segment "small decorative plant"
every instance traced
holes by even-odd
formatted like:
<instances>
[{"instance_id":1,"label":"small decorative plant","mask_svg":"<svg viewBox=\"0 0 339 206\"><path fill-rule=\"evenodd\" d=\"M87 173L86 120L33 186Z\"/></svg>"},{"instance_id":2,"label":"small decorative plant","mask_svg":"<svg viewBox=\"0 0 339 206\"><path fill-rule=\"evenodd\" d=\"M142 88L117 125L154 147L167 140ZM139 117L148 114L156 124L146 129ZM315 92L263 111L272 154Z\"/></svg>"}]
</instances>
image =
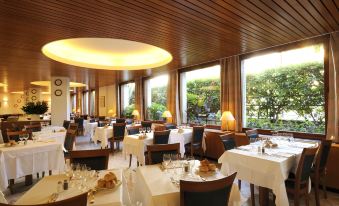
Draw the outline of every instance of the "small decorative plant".
<instances>
[{"instance_id":1,"label":"small decorative plant","mask_svg":"<svg viewBox=\"0 0 339 206\"><path fill-rule=\"evenodd\" d=\"M27 102L21 109L27 114L43 114L47 112L48 110L48 106L47 102L43 101L37 101L36 103L34 102Z\"/></svg>"}]
</instances>

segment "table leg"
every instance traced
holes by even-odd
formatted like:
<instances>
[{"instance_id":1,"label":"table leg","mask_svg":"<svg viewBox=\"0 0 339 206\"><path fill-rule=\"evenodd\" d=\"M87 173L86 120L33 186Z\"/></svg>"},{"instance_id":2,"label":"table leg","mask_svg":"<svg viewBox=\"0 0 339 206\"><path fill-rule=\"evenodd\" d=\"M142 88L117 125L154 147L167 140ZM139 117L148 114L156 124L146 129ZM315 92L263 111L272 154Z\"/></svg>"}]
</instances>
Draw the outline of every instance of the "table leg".
<instances>
[{"instance_id":1,"label":"table leg","mask_svg":"<svg viewBox=\"0 0 339 206\"><path fill-rule=\"evenodd\" d=\"M268 206L269 204L269 189L264 187L259 187L259 200L260 206Z\"/></svg>"},{"instance_id":2,"label":"table leg","mask_svg":"<svg viewBox=\"0 0 339 206\"><path fill-rule=\"evenodd\" d=\"M14 188L13 190L14 183L14 179L10 179L9 182L9 186L8 187L10 191L11 194L14 194Z\"/></svg>"},{"instance_id":3,"label":"table leg","mask_svg":"<svg viewBox=\"0 0 339 206\"><path fill-rule=\"evenodd\" d=\"M129 167L131 167L132 155L133 154L130 154L129 165Z\"/></svg>"}]
</instances>

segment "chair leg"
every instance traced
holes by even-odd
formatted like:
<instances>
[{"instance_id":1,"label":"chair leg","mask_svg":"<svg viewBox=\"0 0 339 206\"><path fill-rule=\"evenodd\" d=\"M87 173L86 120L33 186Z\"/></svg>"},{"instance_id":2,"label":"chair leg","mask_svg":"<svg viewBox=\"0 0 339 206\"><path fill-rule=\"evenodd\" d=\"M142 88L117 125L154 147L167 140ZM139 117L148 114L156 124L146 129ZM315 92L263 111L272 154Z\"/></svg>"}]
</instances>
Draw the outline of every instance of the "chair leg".
<instances>
[{"instance_id":1,"label":"chair leg","mask_svg":"<svg viewBox=\"0 0 339 206\"><path fill-rule=\"evenodd\" d=\"M9 186L8 187L10 191L11 194L14 194L14 187L13 189L14 183L14 179L10 179L9 182Z\"/></svg>"},{"instance_id":2,"label":"chair leg","mask_svg":"<svg viewBox=\"0 0 339 206\"><path fill-rule=\"evenodd\" d=\"M240 191L241 189L241 181L242 180L238 179L238 187Z\"/></svg>"},{"instance_id":3,"label":"chair leg","mask_svg":"<svg viewBox=\"0 0 339 206\"><path fill-rule=\"evenodd\" d=\"M306 191L305 198L305 205L308 206L309 206L309 198L308 191Z\"/></svg>"},{"instance_id":4,"label":"chair leg","mask_svg":"<svg viewBox=\"0 0 339 206\"><path fill-rule=\"evenodd\" d=\"M299 206L299 194L294 194L294 206Z\"/></svg>"},{"instance_id":5,"label":"chair leg","mask_svg":"<svg viewBox=\"0 0 339 206\"><path fill-rule=\"evenodd\" d=\"M32 185L33 181L33 175L26 175L25 178L25 186L27 186Z\"/></svg>"},{"instance_id":6,"label":"chair leg","mask_svg":"<svg viewBox=\"0 0 339 206\"><path fill-rule=\"evenodd\" d=\"M53 175L52 174L52 170L49 170L49 176Z\"/></svg>"},{"instance_id":7,"label":"chair leg","mask_svg":"<svg viewBox=\"0 0 339 206\"><path fill-rule=\"evenodd\" d=\"M255 202L254 191L254 184L250 184L251 199L251 202L252 206L255 206Z\"/></svg>"},{"instance_id":8,"label":"chair leg","mask_svg":"<svg viewBox=\"0 0 339 206\"><path fill-rule=\"evenodd\" d=\"M319 193L319 179L316 177L314 181L314 188L315 196L316 206L320 206Z\"/></svg>"},{"instance_id":9,"label":"chair leg","mask_svg":"<svg viewBox=\"0 0 339 206\"><path fill-rule=\"evenodd\" d=\"M129 165L129 169L131 167L132 155L133 154L130 154Z\"/></svg>"},{"instance_id":10,"label":"chair leg","mask_svg":"<svg viewBox=\"0 0 339 206\"><path fill-rule=\"evenodd\" d=\"M38 172L37 174L37 179L39 179L40 178L40 174Z\"/></svg>"},{"instance_id":11,"label":"chair leg","mask_svg":"<svg viewBox=\"0 0 339 206\"><path fill-rule=\"evenodd\" d=\"M324 194L324 198L327 199L327 190L325 181L322 181L322 187Z\"/></svg>"}]
</instances>

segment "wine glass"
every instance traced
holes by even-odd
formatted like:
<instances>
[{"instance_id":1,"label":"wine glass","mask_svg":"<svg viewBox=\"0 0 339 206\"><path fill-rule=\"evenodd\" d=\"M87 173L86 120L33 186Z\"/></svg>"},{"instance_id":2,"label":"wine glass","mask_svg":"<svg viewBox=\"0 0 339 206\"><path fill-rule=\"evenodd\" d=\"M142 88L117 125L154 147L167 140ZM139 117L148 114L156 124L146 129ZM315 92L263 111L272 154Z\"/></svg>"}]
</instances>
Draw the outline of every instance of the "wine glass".
<instances>
[{"instance_id":1,"label":"wine glass","mask_svg":"<svg viewBox=\"0 0 339 206\"><path fill-rule=\"evenodd\" d=\"M22 143L24 139L24 135L22 134L20 134L19 137L20 143Z\"/></svg>"},{"instance_id":2,"label":"wine glass","mask_svg":"<svg viewBox=\"0 0 339 206\"><path fill-rule=\"evenodd\" d=\"M189 164L189 167L190 173L193 177L193 171L195 163L195 159L194 156L189 156L188 155L187 160Z\"/></svg>"},{"instance_id":3,"label":"wine glass","mask_svg":"<svg viewBox=\"0 0 339 206\"><path fill-rule=\"evenodd\" d=\"M164 154L163 157L163 163L165 167L165 168L167 172L168 165L170 164L171 160L171 155L169 154Z\"/></svg>"},{"instance_id":4,"label":"wine glass","mask_svg":"<svg viewBox=\"0 0 339 206\"><path fill-rule=\"evenodd\" d=\"M146 133L146 128L144 126L142 129L143 134L144 133Z\"/></svg>"}]
</instances>

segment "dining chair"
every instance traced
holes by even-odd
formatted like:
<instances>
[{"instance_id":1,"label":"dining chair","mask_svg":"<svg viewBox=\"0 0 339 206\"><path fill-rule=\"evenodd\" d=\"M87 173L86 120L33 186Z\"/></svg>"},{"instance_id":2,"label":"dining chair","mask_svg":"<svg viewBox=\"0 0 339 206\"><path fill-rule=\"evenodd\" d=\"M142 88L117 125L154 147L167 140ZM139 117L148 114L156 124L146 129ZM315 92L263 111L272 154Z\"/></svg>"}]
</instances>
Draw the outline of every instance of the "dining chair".
<instances>
[{"instance_id":1,"label":"dining chair","mask_svg":"<svg viewBox=\"0 0 339 206\"><path fill-rule=\"evenodd\" d=\"M78 124L76 123L70 123L69 126L68 130L66 131L70 130L75 131L75 134L77 134L78 128Z\"/></svg>"},{"instance_id":2,"label":"dining chair","mask_svg":"<svg viewBox=\"0 0 339 206\"><path fill-rule=\"evenodd\" d=\"M117 118L116 121L116 123L126 123L126 119L124 118Z\"/></svg>"},{"instance_id":3,"label":"dining chair","mask_svg":"<svg viewBox=\"0 0 339 206\"><path fill-rule=\"evenodd\" d=\"M68 129L65 136L64 145L64 155L66 159L69 158L70 152L71 151L73 150L75 142L76 134L76 130L74 130Z\"/></svg>"},{"instance_id":4,"label":"dining chair","mask_svg":"<svg viewBox=\"0 0 339 206\"><path fill-rule=\"evenodd\" d=\"M63 127L67 130L69 128L71 121L65 120L63 122Z\"/></svg>"},{"instance_id":5,"label":"dining chair","mask_svg":"<svg viewBox=\"0 0 339 206\"><path fill-rule=\"evenodd\" d=\"M299 206L299 197L304 196L305 196L305 200L306 206L307 206L309 205L309 201L308 186L310 176L313 165L314 159L316 155L318 148L319 147L314 147L310 148L304 148L301 155L297 168L296 174L295 175L291 173L290 174L288 178L285 182L286 189L287 193L293 195L294 199L294 204L295 206Z\"/></svg>"},{"instance_id":6,"label":"dining chair","mask_svg":"<svg viewBox=\"0 0 339 206\"><path fill-rule=\"evenodd\" d=\"M152 121L141 121L141 126L144 128L151 128L152 126Z\"/></svg>"},{"instance_id":7,"label":"dining chair","mask_svg":"<svg viewBox=\"0 0 339 206\"><path fill-rule=\"evenodd\" d=\"M36 124L34 125L24 125L24 128L26 131L37 132L41 131L41 124Z\"/></svg>"},{"instance_id":8,"label":"dining chair","mask_svg":"<svg viewBox=\"0 0 339 206\"><path fill-rule=\"evenodd\" d=\"M12 140L19 141L19 136L21 135L28 134L30 139L32 135L31 131L13 131L7 130L7 136L8 140Z\"/></svg>"},{"instance_id":9,"label":"dining chair","mask_svg":"<svg viewBox=\"0 0 339 206\"><path fill-rule=\"evenodd\" d=\"M320 206L319 193L319 184L321 184L323 189L325 199L327 199L326 187L326 183L325 179L326 175L326 166L332 143L332 140L322 140L318 151L316 157L315 163L311 171L311 176L312 182L314 182L315 191L315 195L316 205Z\"/></svg>"},{"instance_id":10,"label":"dining chair","mask_svg":"<svg viewBox=\"0 0 339 206\"><path fill-rule=\"evenodd\" d=\"M126 125L131 125L133 123L133 119L127 118L125 121Z\"/></svg>"},{"instance_id":11,"label":"dining chair","mask_svg":"<svg viewBox=\"0 0 339 206\"><path fill-rule=\"evenodd\" d=\"M84 150L70 151L70 161L71 163L75 163L84 164L94 170L106 170L108 169L108 165L110 149L98 149L94 150Z\"/></svg>"},{"instance_id":12,"label":"dining chair","mask_svg":"<svg viewBox=\"0 0 339 206\"><path fill-rule=\"evenodd\" d=\"M169 140L170 132L172 131L168 130L164 130L166 131L154 131L153 142L153 144L168 144Z\"/></svg>"},{"instance_id":13,"label":"dining chair","mask_svg":"<svg viewBox=\"0 0 339 206\"><path fill-rule=\"evenodd\" d=\"M113 137L111 138L109 138L110 143L111 151L114 152L114 143L116 142L118 151L120 148L120 142L123 141L125 134L126 127L126 123L116 123L114 124L113 125Z\"/></svg>"},{"instance_id":14,"label":"dining chair","mask_svg":"<svg viewBox=\"0 0 339 206\"><path fill-rule=\"evenodd\" d=\"M168 130L173 129L177 129L177 125L173 123L165 123L165 129Z\"/></svg>"},{"instance_id":15,"label":"dining chair","mask_svg":"<svg viewBox=\"0 0 339 206\"><path fill-rule=\"evenodd\" d=\"M149 165L161 163L163 160L163 155L166 154L173 154L180 155L180 143L175 143L173 144L159 144L147 145L147 159L146 164Z\"/></svg>"},{"instance_id":16,"label":"dining chair","mask_svg":"<svg viewBox=\"0 0 339 206\"><path fill-rule=\"evenodd\" d=\"M132 135L139 134L139 128L141 127L137 126L132 126L127 128L128 135Z\"/></svg>"},{"instance_id":17,"label":"dining chair","mask_svg":"<svg viewBox=\"0 0 339 206\"><path fill-rule=\"evenodd\" d=\"M84 133L84 124L83 126L84 122L84 119L82 118L76 118L73 120L75 121L73 122L78 124L77 133L77 135L83 135Z\"/></svg>"},{"instance_id":18,"label":"dining chair","mask_svg":"<svg viewBox=\"0 0 339 206\"><path fill-rule=\"evenodd\" d=\"M98 121L98 127L105 127L103 126L107 125L107 121Z\"/></svg>"},{"instance_id":19,"label":"dining chair","mask_svg":"<svg viewBox=\"0 0 339 206\"><path fill-rule=\"evenodd\" d=\"M191 156L193 156L196 151L198 151L202 160L204 153L202 146L202 142L204 137L204 129L206 129L202 126L194 126L193 128L192 141L189 145L190 149L186 151L190 151Z\"/></svg>"},{"instance_id":20,"label":"dining chair","mask_svg":"<svg viewBox=\"0 0 339 206\"><path fill-rule=\"evenodd\" d=\"M104 116L99 116L98 119L100 121L105 121L106 119L106 117Z\"/></svg>"},{"instance_id":21,"label":"dining chair","mask_svg":"<svg viewBox=\"0 0 339 206\"><path fill-rule=\"evenodd\" d=\"M190 181L180 180L180 206L203 206L207 205L220 206L224 206L228 205L230 195L232 188L233 182L235 178L237 173L233 173L233 174L224 178L216 180L210 181L201 181L203 182L195 181Z\"/></svg>"},{"instance_id":22,"label":"dining chair","mask_svg":"<svg viewBox=\"0 0 339 206\"><path fill-rule=\"evenodd\" d=\"M76 206L87 206L87 198L88 194L86 191L85 193L66 199L63 200L50 203L41 204L27 205L16 205L15 203L15 206ZM8 204L0 203L0 206L9 206L12 204Z\"/></svg>"},{"instance_id":23,"label":"dining chair","mask_svg":"<svg viewBox=\"0 0 339 206\"><path fill-rule=\"evenodd\" d=\"M250 130L246 130L246 135L250 141L251 142L259 137L258 132L258 130L256 129L252 129Z\"/></svg>"},{"instance_id":24,"label":"dining chair","mask_svg":"<svg viewBox=\"0 0 339 206\"><path fill-rule=\"evenodd\" d=\"M153 123L152 126L151 130L152 129L154 131L165 131L166 129L165 125L156 123Z\"/></svg>"}]
</instances>

